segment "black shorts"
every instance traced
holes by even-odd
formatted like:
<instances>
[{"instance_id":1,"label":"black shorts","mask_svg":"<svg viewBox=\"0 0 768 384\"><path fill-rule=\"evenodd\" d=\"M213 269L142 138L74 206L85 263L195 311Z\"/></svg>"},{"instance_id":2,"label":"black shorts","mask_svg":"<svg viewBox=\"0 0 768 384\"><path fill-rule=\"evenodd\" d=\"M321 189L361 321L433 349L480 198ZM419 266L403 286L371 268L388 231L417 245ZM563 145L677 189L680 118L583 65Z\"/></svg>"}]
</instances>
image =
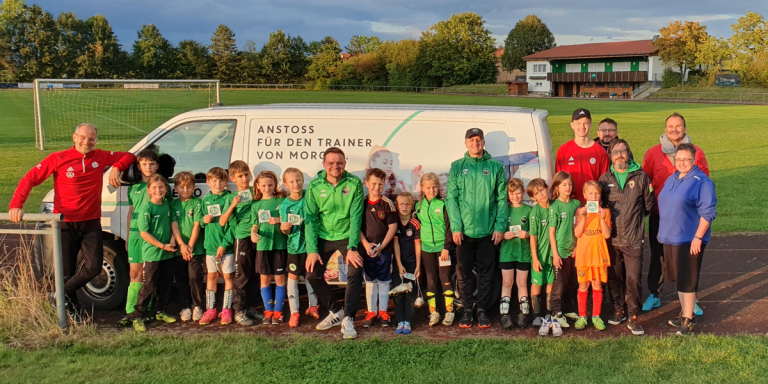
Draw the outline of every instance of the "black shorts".
<instances>
[{"instance_id":1,"label":"black shorts","mask_svg":"<svg viewBox=\"0 0 768 384\"><path fill-rule=\"evenodd\" d=\"M287 269L289 274L296 277L305 275L305 264L307 256L307 253L295 254L287 253Z\"/></svg>"},{"instance_id":2,"label":"black shorts","mask_svg":"<svg viewBox=\"0 0 768 384\"><path fill-rule=\"evenodd\" d=\"M531 263L527 263L515 261L510 261L512 262L499 262L499 268L503 270L512 270L514 269L522 271L530 271L531 269Z\"/></svg>"},{"instance_id":3,"label":"black shorts","mask_svg":"<svg viewBox=\"0 0 768 384\"><path fill-rule=\"evenodd\" d=\"M284 249L280 250L260 251L256 251L256 272L261 275L284 275L286 271L287 251Z\"/></svg>"},{"instance_id":4,"label":"black shorts","mask_svg":"<svg viewBox=\"0 0 768 384\"><path fill-rule=\"evenodd\" d=\"M669 282L676 282L676 287L679 292L690 293L697 292L698 288L698 283L705 246L702 244L699 254L695 255L690 255L690 243L676 245L663 245L666 268L666 276Z\"/></svg>"}]
</instances>

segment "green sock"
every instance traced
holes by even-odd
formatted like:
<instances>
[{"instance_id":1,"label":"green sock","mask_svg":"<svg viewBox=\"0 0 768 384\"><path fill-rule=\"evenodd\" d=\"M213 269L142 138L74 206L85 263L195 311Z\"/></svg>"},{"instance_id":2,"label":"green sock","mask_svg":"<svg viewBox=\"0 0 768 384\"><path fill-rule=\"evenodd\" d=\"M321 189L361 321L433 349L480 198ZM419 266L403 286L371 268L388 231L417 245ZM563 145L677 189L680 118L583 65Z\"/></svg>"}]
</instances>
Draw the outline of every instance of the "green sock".
<instances>
[{"instance_id":1,"label":"green sock","mask_svg":"<svg viewBox=\"0 0 768 384\"><path fill-rule=\"evenodd\" d=\"M138 294L142 286L142 282L131 282L128 288L126 304L126 314L130 314L130 313L134 312L134 308L137 303L138 298Z\"/></svg>"}]
</instances>

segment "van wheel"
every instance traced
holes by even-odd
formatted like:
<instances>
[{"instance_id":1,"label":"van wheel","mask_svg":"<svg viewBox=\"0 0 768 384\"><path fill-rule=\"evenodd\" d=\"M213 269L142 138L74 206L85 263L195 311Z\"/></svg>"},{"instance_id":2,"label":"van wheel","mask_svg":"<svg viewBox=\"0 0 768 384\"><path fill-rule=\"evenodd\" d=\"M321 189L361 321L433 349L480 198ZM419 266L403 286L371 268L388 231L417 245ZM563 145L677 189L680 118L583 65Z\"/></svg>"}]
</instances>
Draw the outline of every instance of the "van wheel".
<instances>
[{"instance_id":1,"label":"van wheel","mask_svg":"<svg viewBox=\"0 0 768 384\"><path fill-rule=\"evenodd\" d=\"M116 308L122 304L125 300L130 279L126 253L122 242L110 241L104 239L103 251L104 255L101 273L93 279L84 287L78 291L78 299L85 308L93 308L101 310L111 310Z\"/></svg>"}]
</instances>

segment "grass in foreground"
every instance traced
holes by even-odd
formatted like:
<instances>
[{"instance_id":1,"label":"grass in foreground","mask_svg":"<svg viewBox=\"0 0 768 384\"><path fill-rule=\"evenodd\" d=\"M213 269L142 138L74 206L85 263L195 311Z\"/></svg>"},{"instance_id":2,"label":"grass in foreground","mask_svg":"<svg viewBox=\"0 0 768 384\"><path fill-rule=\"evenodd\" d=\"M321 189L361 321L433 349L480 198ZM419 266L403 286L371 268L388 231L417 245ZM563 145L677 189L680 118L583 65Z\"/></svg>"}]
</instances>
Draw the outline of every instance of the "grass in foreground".
<instances>
[{"instance_id":1,"label":"grass in foreground","mask_svg":"<svg viewBox=\"0 0 768 384\"><path fill-rule=\"evenodd\" d=\"M768 366L768 341L760 337L719 337L709 336L678 338L625 337L599 340L568 339L459 340L442 343L423 342L416 337L391 341L369 340L331 342L302 337L276 339L238 334L215 336L178 337L138 335L128 332L116 337L94 338L68 345L28 351L0 347L0 381L7 382L117 382L216 382L224 379L228 382L289 383L308 382L452 383L535 382L606 382L627 383L689 382L693 383L752 382L764 381Z\"/></svg>"}]
</instances>

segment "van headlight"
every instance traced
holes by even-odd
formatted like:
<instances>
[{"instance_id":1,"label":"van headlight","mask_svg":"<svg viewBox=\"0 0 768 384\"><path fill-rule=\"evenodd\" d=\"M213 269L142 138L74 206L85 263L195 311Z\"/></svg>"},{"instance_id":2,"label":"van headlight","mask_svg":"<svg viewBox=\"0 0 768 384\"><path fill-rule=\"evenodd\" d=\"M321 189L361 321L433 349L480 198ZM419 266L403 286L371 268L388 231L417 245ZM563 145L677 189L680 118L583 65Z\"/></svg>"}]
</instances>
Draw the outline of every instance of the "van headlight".
<instances>
[{"instance_id":1,"label":"van headlight","mask_svg":"<svg viewBox=\"0 0 768 384\"><path fill-rule=\"evenodd\" d=\"M52 214L54 206L53 203L44 203L46 202L42 203L42 204L40 212L43 214Z\"/></svg>"}]
</instances>

